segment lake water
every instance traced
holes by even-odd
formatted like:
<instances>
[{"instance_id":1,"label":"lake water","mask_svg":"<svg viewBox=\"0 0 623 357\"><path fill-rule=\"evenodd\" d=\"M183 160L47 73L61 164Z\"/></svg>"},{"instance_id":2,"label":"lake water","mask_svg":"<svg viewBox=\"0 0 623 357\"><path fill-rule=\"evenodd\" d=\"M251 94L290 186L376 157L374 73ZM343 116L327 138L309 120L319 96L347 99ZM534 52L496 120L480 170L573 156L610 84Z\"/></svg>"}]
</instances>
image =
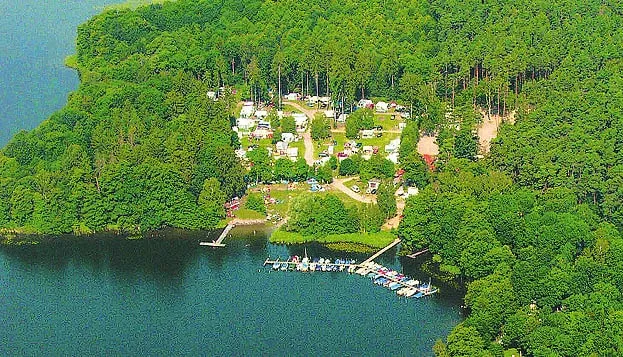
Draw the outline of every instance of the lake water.
<instances>
[{"instance_id":1,"label":"lake water","mask_svg":"<svg viewBox=\"0 0 623 357\"><path fill-rule=\"evenodd\" d=\"M13 135L21 129L32 129L54 112L65 105L68 93L78 88L79 81L76 71L64 67L64 57L75 53L75 41L77 26L101 10L103 6L118 2L114 0L0 0L0 146L4 146Z\"/></svg>"},{"instance_id":2,"label":"lake water","mask_svg":"<svg viewBox=\"0 0 623 357\"><path fill-rule=\"evenodd\" d=\"M303 255L303 246L289 247L268 244L266 233L238 227L225 241L227 247L219 249L198 246L199 239L213 239L200 232L170 232L153 239L129 240L116 237L80 238L59 238L33 246L0 247L0 355L178 355L182 354L222 356L275 355L364 355L369 356L432 355L431 348L435 340L445 336L460 320L460 293L444 286L440 295L421 299L404 299L356 274L319 272L307 273L274 271L261 265L267 257ZM419 279L428 279L412 260L406 260L403 267L394 256L395 251L389 251L377 261ZM307 245L310 256L350 257L316 245ZM361 261L366 255L350 255Z\"/></svg>"}]
</instances>

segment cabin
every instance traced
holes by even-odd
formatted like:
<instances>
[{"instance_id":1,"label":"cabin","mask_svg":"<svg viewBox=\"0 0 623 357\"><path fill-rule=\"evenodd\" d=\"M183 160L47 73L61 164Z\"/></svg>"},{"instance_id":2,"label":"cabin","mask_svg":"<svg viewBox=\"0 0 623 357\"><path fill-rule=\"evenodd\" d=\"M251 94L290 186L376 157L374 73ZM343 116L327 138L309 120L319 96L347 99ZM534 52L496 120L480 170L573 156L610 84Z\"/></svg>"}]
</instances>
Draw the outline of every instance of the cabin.
<instances>
[{"instance_id":1,"label":"cabin","mask_svg":"<svg viewBox=\"0 0 623 357\"><path fill-rule=\"evenodd\" d=\"M307 127L308 119L306 115L302 113L295 113L291 115L293 117L295 121L296 129L298 132L303 132L305 131Z\"/></svg>"},{"instance_id":2,"label":"cabin","mask_svg":"<svg viewBox=\"0 0 623 357\"><path fill-rule=\"evenodd\" d=\"M324 112L325 118L334 119L335 119L335 111L333 110L327 110L325 111Z\"/></svg>"},{"instance_id":3,"label":"cabin","mask_svg":"<svg viewBox=\"0 0 623 357\"><path fill-rule=\"evenodd\" d=\"M374 147L372 146L363 146L362 149L362 154L365 155L370 155L374 154Z\"/></svg>"},{"instance_id":4,"label":"cabin","mask_svg":"<svg viewBox=\"0 0 623 357\"><path fill-rule=\"evenodd\" d=\"M367 139L374 138L375 136L375 131L373 130L362 130L361 133L361 138L363 139Z\"/></svg>"},{"instance_id":5,"label":"cabin","mask_svg":"<svg viewBox=\"0 0 623 357\"><path fill-rule=\"evenodd\" d=\"M389 107L388 103L380 101L375 105L375 108L376 112L382 113L386 113L388 111Z\"/></svg>"}]
</instances>

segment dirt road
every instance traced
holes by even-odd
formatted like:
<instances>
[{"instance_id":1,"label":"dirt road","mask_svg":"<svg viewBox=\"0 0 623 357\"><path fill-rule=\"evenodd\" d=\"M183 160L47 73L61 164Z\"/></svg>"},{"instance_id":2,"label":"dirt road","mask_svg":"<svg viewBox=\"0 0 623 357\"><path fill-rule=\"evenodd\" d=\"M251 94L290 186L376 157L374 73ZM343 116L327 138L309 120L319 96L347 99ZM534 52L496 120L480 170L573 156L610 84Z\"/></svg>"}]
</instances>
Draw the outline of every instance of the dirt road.
<instances>
[{"instance_id":1,"label":"dirt road","mask_svg":"<svg viewBox=\"0 0 623 357\"><path fill-rule=\"evenodd\" d=\"M311 135L309 132L305 132L301 134L303 138L304 142L305 151L304 156L306 162L309 166L313 166L314 164L314 145L312 140Z\"/></svg>"}]
</instances>

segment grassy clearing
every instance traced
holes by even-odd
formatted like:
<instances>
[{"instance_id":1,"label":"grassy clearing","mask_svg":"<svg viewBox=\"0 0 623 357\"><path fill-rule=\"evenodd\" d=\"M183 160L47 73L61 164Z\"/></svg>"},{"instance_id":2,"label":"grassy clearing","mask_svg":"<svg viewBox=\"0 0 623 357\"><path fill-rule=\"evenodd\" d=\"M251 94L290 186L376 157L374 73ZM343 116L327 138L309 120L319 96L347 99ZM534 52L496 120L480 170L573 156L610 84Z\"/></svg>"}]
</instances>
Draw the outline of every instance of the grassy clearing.
<instances>
[{"instance_id":1,"label":"grassy clearing","mask_svg":"<svg viewBox=\"0 0 623 357\"><path fill-rule=\"evenodd\" d=\"M264 214L248 209L244 208L240 208L234 212L235 217L241 219L262 219L266 217Z\"/></svg>"},{"instance_id":2,"label":"grassy clearing","mask_svg":"<svg viewBox=\"0 0 623 357\"><path fill-rule=\"evenodd\" d=\"M288 232L282 229L274 231L269 240L274 243L285 244L299 244L311 242L317 242L338 247L343 244L362 245L373 248L382 248L386 246L395 239L395 235L389 232L367 233L337 234L319 238L308 236L303 236L302 234L294 232Z\"/></svg>"}]
</instances>

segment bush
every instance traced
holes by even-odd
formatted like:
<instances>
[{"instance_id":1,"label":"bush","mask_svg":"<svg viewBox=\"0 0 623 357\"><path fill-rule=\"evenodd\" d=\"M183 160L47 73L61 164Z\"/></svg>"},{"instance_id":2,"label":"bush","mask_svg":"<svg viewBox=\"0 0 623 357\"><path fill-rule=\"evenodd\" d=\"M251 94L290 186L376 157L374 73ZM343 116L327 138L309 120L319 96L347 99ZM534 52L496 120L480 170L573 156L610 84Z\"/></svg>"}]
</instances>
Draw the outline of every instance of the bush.
<instances>
[{"instance_id":1,"label":"bush","mask_svg":"<svg viewBox=\"0 0 623 357\"><path fill-rule=\"evenodd\" d=\"M266 212L266 208L264 203L264 199L258 194L250 194L247 199L247 201L245 205L245 208L259 212L265 214Z\"/></svg>"}]
</instances>

